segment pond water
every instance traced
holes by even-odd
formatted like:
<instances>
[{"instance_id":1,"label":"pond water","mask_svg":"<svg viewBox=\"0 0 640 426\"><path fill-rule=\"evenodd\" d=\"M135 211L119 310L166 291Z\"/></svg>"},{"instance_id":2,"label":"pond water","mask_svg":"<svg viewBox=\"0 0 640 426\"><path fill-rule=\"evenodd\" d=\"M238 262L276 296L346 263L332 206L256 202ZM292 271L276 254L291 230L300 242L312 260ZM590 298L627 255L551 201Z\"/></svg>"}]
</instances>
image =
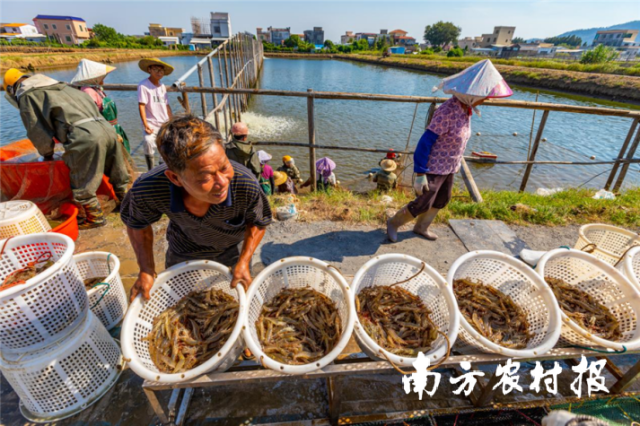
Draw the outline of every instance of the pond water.
<instances>
[{"instance_id":1,"label":"pond water","mask_svg":"<svg viewBox=\"0 0 640 426\"><path fill-rule=\"evenodd\" d=\"M432 89L442 77L422 72L390 68L339 60L265 58L259 88L298 91L312 90L427 96L432 95ZM422 133L429 105L401 103L345 100L315 100L316 144L403 149L408 144L414 148ZM540 145L537 160L581 161L610 160L617 156L631 123L631 119L580 114L551 112L544 131L545 142ZM534 137L543 112L537 112L532 132L533 110L481 106L481 115L472 118L472 136L468 144L467 155L474 151L488 151L499 155L499 160L525 160L530 142ZM266 141L308 142L306 98L254 96L243 119L250 126L250 139ZM528 188L570 186L602 187L608 175L610 165L566 166L541 165L534 167ZM357 186L364 181L367 172L376 167L382 155L339 151L318 150L317 157L329 156L338 163L337 175L342 182ZM135 92L110 92L119 109L119 120L131 139L132 152L140 169L145 170L141 145L142 131L138 112ZM480 189L513 189L518 188L525 166L477 165L470 165ZM637 106L518 87L514 87L513 99L544 102L631 109ZM0 145L26 136L18 112L3 98L0 103L3 118L0 130ZM107 83L121 83L136 84L147 76L134 62L115 64L119 68L108 77ZM293 155L303 174L308 174L308 150L301 148L265 147L273 155L272 166L280 166L282 154ZM162 81L168 86L202 58L181 56L163 59L175 66L175 72ZM75 73L75 69L64 69L45 73L55 79L69 81ZM640 167L632 164L625 186L640 184ZM200 113L200 96L191 94L190 100L193 113ZM182 111L176 94L169 94L173 111ZM197 85L197 76L195 72L187 81L187 85ZM210 110L213 100L207 95Z\"/></svg>"}]
</instances>

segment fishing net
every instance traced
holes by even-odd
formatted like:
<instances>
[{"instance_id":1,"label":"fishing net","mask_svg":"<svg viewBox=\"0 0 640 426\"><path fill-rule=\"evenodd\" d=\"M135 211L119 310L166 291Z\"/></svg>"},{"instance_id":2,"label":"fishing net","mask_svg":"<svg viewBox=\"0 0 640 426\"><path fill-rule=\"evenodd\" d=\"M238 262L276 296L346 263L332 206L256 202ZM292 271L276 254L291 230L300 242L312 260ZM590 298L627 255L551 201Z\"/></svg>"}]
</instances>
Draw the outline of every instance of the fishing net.
<instances>
[{"instance_id":1,"label":"fishing net","mask_svg":"<svg viewBox=\"0 0 640 426\"><path fill-rule=\"evenodd\" d=\"M612 399L607 399L593 400L570 404L565 404L549 407L553 410L567 410L574 414L587 415L603 420L614 426L626 426L635 422L640 422L640 399L632 396L630 397L623 397Z\"/></svg>"},{"instance_id":2,"label":"fishing net","mask_svg":"<svg viewBox=\"0 0 640 426\"><path fill-rule=\"evenodd\" d=\"M533 408L535 409L511 410L502 410L477 412L473 412L465 414L457 414L442 416L434 416L432 424L435 426L479 426L502 425L525 426L540 425L542 418L546 415L546 411L542 408ZM410 421L409 424L417 424Z\"/></svg>"}]
</instances>

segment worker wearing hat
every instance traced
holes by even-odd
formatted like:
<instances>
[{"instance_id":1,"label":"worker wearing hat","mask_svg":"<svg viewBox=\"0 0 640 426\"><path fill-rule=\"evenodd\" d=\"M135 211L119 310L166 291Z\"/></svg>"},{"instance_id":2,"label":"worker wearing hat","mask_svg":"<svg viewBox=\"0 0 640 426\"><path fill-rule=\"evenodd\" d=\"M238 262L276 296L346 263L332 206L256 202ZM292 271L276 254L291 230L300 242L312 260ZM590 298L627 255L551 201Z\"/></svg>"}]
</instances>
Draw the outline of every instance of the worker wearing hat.
<instances>
[{"instance_id":1,"label":"worker wearing hat","mask_svg":"<svg viewBox=\"0 0 640 426\"><path fill-rule=\"evenodd\" d=\"M75 201L82 206L86 217L78 220L82 229L98 227L106 224L102 209L96 196L96 192L102 181L103 174L108 176L119 200L124 198L130 178L123 153L119 145L117 134L109 122L105 120L90 96L62 82L57 81L41 74L26 75L15 69L10 69L5 73L4 80L5 96L11 104L20 110L20 115L29 138L45 161L53 160L54 145L57 141L63 144L65 152L62 159L70 170L70 181Z\"/></svg>"},{"instance_id":2,"label":"worker wearing hat","mask_svg":"<svg viewBox=\"0 0 640 426\"><path fill-rule=\"evenodd\" d=\"M395 189L397 184L397 177L394 172L397 168L396 162L392 159L385 159L380 162L381 170L376 173L373 178L373 182L377 183L377 190L386 192L392 189Z\"/></svg>"},{"instance_id":3,"label":"worker wearing hat","mask_svg":"<svg viewBox=\"0 0 640 426\"><path fill-rule=\"evenodd\" d=\"M148 169L151 170L155 164L154 158L156 150L156 139L158 131L162 125L172 117L172 112L169 105L166 87L160 81L164 76L168 76L173 72L174 68L170 65L156 58L144 58L139 61L139 68L143 71L149 73L149 77L140 82L138 86L138 93L139 113L142 121L143 131L143 148Z\"/></svg>"},{"instance_id":4,"label":"worker wearing hat","mask_svg":"<svg viewBox=\"0 0 640 426\"><path fill-rule=\"evenodd\" d=\"M289 155L282 156L283 165L276 170L286 173L291 179L294 184L298 183L299 184L304 183L301 177L301 173L295 164L295 160Z\"/></svg>"},{"instance_id":5,"label":"worker wearing hat","mask_svg":"<svg viewBox=\"0 0 640 426\"><path fill-rule=\"evenodd\" d=\"M248 139L249 128L244 122L235 122L231 128L232 140L225 145L225 150L229 159L238 162L252 171L257 180L259 178L262 172L262 166L258 154L254 149L252 143Z\"/></svg>"},{"instance_id":6,"label":"worker wearing hat","mask_svg":"<svg viewBox=\"0 0 640 426\"><path fill-rule=\"evenodd\" d=\"M291 178L284 172L280 171L276 171L273 176L274 180L274 184L276 188L278 193L287 193L296 194L297 190Z\"/></svg>"}]
</instances>

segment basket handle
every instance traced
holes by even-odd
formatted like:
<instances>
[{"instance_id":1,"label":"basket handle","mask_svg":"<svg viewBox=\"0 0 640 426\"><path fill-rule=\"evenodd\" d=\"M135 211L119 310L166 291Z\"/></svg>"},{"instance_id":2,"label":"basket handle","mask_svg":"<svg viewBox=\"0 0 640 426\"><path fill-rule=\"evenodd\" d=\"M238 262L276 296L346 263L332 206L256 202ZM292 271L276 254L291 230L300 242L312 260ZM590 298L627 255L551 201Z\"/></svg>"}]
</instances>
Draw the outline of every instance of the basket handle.
<instances>
[{"instance_id":1,"label":"basket handle","mask_svg":"<svg viewBox=\"0 0 640 426\"><path fill-rule=\"evenodd\" d=\"M425 262L422 262L421 268L417 273L405 280L397 282L393 284L389 285L389 287L393 287L393 286L401 284L406 283L412 280L418 276L423 272L426 267L426 266Z\"/></svg>"},{"instance_id":2,"label":"basket handle","mask_svg":"<svg viewBox=\"0 0 640 426\"><path fill-rule=\"evenodd\" d=\"M99 298L90 308L92 310L98 305L109 291L110 289L110 284L105 282L101 282L94 284L91 289L98 287L99 286L105 286L105 289L102 294Z\"/></svg>"}]
</instances>

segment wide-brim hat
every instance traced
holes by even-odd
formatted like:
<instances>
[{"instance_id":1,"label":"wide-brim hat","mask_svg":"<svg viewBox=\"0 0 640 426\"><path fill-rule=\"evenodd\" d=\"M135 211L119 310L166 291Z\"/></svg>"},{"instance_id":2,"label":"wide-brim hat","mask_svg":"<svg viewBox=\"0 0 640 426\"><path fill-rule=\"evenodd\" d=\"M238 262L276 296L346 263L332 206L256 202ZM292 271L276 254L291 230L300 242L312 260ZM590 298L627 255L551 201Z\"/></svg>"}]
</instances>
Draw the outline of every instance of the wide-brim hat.
<instances>
[{"instance_id":1,"label":"wide-brim hat","mask_svg":"<svg viewBox=\"0 0 640 426\"><path fill-rule=\"evenodd\" d=\"M174 71L174 67L163 61L157 58L144 58L139 61L139 67L142 71L147 72L149 67L153 65L163 66L165 72L165 76L169 75Z\"/></svg>"},{"instance_id":2,"label":"wide-brim hat","mask_svg":"<svg viewBox=\"0 0 640 426\"><path fill-rule=\"evenodd\" d=\"M274 182L276 186L280 186L286 182L288 177L286 173L278 171L277 171L273 173L274 181Z\"/></svg>"},{"instance_id":3,"label":"wide-brim hat","mask_svg":"<svg viewBox=\"0 0 640 426\"><path fill-rule=\"evenodd\" d=\"M384 159L380 164L383 171L388 172L392 172L396 170L397 169L397 165L395 161L390 159Z\"/></svg>"}]
</instances>

